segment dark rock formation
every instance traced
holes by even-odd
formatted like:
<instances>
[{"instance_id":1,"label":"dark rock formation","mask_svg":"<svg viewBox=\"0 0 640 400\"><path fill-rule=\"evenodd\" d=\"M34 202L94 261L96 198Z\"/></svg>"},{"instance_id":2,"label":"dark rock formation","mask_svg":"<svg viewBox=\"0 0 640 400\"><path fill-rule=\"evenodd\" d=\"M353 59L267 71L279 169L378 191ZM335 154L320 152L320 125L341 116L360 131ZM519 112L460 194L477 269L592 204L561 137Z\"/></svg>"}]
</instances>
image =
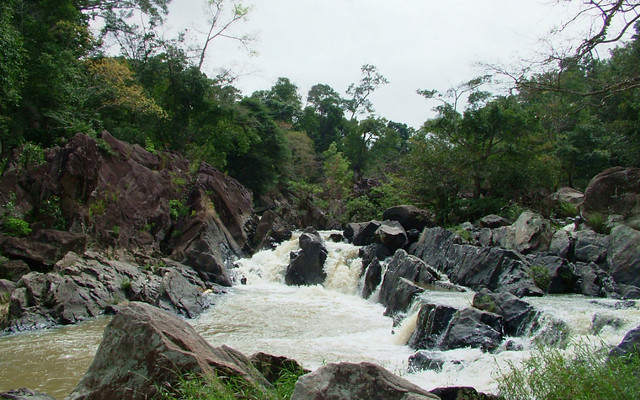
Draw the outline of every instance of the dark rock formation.
<instances>
[{"instance_id":1,"label":"dark rock formation","mask_svg":"<svg viewBox=\"0 0 640 400\"><path fill-rule=\"evenodd\" d=\"M419 311L415 329L407 344L414 349L432 349L439 348L443 334L445 333L449 324L458 310L452 307L442 305L428 304L423 304Z\"/></svg>"},{"instance_id":2,"label":"dark rock formation","mask_svg":"<svg viewBox=\"0 0 640 400\"><path fill-rule=\"evenodd\" d=\"M368 265L366 269L364 283L362 291L362 298L368 299L382 281L382 267L378 259L373 259Z\"/></svg>"},{"instance_id":3,"label":"dark rock formation","mask_svg":"<svg viewBox=\"0 0 640 400\"><path fill-rule=\"evenodd\" d=\"M406 231L414 229L421 231L426 227L433 227L433 215L430 211L418 208L411 205L399 205L386 209L383 213L383 220L398 221Z\"/></svg>"},{"instance_id":4,"label":"dark rock formation","mask_svg":"<svg viewBox=\"0 0 640 400\"><path fill-rule=\"evenodd\" d=\"M519 252L525 254L535 251L547 251L554 233L549 221L545 219L540 215L526 210L511 226L503 227L504 234L499 237L499 243L501 247Z\"/></svg>"},{"instance_id":5,"label":"dark rock formation","mask_svg":"<svg viewBox=\"0 0 640 400\"><path fill-rule=\"evenodd\" d=\"M640 286L640 231L636 230L624 225L620 225L611 230L608 252L608 263L611 269L611 274L617 283L636 286Z\"/></svg>"},{"instance_id":6,"label":"dark rock formation","mask_svg":"<svg viewBox=\"0 0 640 400\"><path fill-rule=\"evenodd\" d=\"M578 278L574 273L569 262L565 259L557 256L539 253L528 255L527 259L530 263L534 276L543 275L538 278L545 281L546 287L542 288L547 293L552 294L571 293L575 292Z\"/></svg>"},{"instance_id":7,"label":"dark rock formation","mask_svg":"<svg viewBox=\"0 0 640 400\"><path fill-rule=\"evenodd\" d=\"M305 369L295 360L282 356L277 356L261 352L253 354L249 359L252 364L265 378L269 382L273 384L281 378L287 372L292 373L296 372L305 373L309 373L310 371Z\"/></svg>"},{"instance_id":8,"label":"dark rock formation","mask_svg":"<svg viewBox=\"0 0 640 400\"><path fill-rule=\"evenodd\" d=\"M426 370L441 371L445 361L436 354L431 352L425 351L418 351L409 357L408 362L408 372L412 373Z\"/></svg>"},{"instance_id":9,"label":"dark rock formation","mask_svg":"<svg viewBox=\"0 0 640 400\"><path fill-rule=\"evenodd\" d=\"M355 400L417 400L428 399L437 400L438 397L374 364L364 362L359 364L349 363L329 364L321 367L309 374L300 377L295 387L291 400L342 400L346 399Z\"/></svg>"},{"instance_id":10,"label":"dark rock formation","mask_svg":"<svg viewBox=\"0 0 640 400\"><path fill-rule=\"evenodd\" d=\"M536 285L532 279L530 267L523 256L516 252L495 247L479 247L466 244L460 244L456 234L439 227L424 230L418 243L413 253L422 259L428 264L445 273L453 283L469 287L475 290L485 288L495 291L509 292L518 296L529 295L542 295L543 293Z\"/></svg>"},{"instance_id":11,"label":"dark rock formation","mask_svg":"<svg viewBox=\"0 0 640 400\"><path fill-rule=\"evenodd\" d=\"M583 219L592 224L597 220L599 224L611 220L620 220L629 227L640 230L640 168L632 168L614 167L606 170L597 175L591 180L584 193L584 199L578 208Z\"/></svg>"},{"instance_id":12,"label":"dark rock formation","mask_svg":"<svg viewBox=\"0 0 640 400\"><path fill-rule=\"evenodd\" d=\"M440 347L445 350L466 347L479 348L485 351L490 351L496 349L502 340L503 336L503 330L502 317L496 314L483 311L473 308L467 308L457 312L452 319L446 331L441 340Z\"/></svg>"},{"instance_id":13,"label":"dark rock formation","mask_svg":"<svg viewBox=\"0 0 640 400\"><path fill-rule=\"evenodd\" d=\"M69 396L68 400L134 399L151 398L157 394L158 384L174 385L184 373L218 374L243 380L258 385L269 385L266 379L258 373L246 356L226 346L214 348L198 335L188 323L155 307L142 303L132 302L115 316L105 330L103 340L92 363L87 372Z\"/></svg>"},{"instance_id":14,"label":"dark rock formation","mask_svg":"<svg viewBox=\"0 0 640 400\"><path fill-rule=\"evenodd\" d=\"M509 293L494 293L486 291L480 291L474 297L472 307L500 315L502 319L505 334L511 336L519 336L528 332L528 328L534 321L538 313L530 304Z\"/></svg>"},{"instance_id":15,"label":"dark rock formation","mask_svg":"<svg viewBox=\"0 0 640 400\"><path fill-rule=\"evenodd\" d=\"M598 297L603 297L620 298L619 290L614 279L599 266L594 263L588 263L576 262L574 266L574 271L578 279L576 284L579 292L587 296Z\"/></svg>"},{"instance_id":16,"label":"dark rock formation","mask_svg":"<svg viewBox=\"0 0 640 400\"><path fill-rule=\"evenodd\" d=\"M21 389L13 390L6 392L0 394L0 399L13 400L55 400L55 398L46 394L31 390L26 388Z\"/></svg>"},{"instance_id":17,"label":"dark rock formation","mask_svg":"<svg viewBox=\"0 0 640 400\"><path fill-rule=\"evenodd\" d=\"M501 400L504 398L494 395L489 395L482 393L478 392L475 388L469 387L448 387L444 388L437 388L431 391L431 393L438 396L442 400Z\"/></svg>"},{"instance_id":18,"label":"dark rock formation","mask_svg":"<svg viewBox=\"0 0 640 400\"><path fill-rule=\"evenodd\" d=\"M488 228L493 229L505 226L511 225L511 222L505 218L494 214L490 214L482 218L478 221L480 228Z\"/></svg>"},{"instance_id":19,"label":"dark rock formation","mask_svg":"<svg viewBox=\"0 0 640 400\"><path fill-rule=\"evenodd\" d=\"M354 229L354 233L351 240L354 245L359 246L363 246L371 244L376 242L376 238L375 233L382 224L382 222L378 221L369 221L369 222L357 225L356 224L352 224L348 225ZM349 232L345 232L345 237L349 238ZM355 231L356 228L359 231Z\"/></svg>"},{"instance_id":20,"label":"dark rock formation","mask_svg":"<svg viewBox=\"0 0 640 400\"><path fill-rule=\"evenodd\" d=\"M573 257L573 255L575 244L575 240L571 234L563 229L559 229L561 230L556 231L552 238L550 243L549 252L563 258L567 258L568 259Z\"/></svg>"},{"instance_id":21,"label":"dark rock formation","mask_svg":"<svg viewBox=\"0 0 640 400\"><path fill-rule=\"evenodd\" d=\"M396 221L391 221L385 220L374 233L375 240L388 248L391 253L395 252L396 250L405 246L408 242L406 231L400 223Z\"/></svg>"},{"instance_id":22,"label":"dark rock formation","mask_svg":"<svg viewBox=\"0 0 640 400\"><path fill-rule=\"evenodd\" d=\"M386 314L391 315L400 312L406 311L416 295L422 292L425 285L431 284L437 280L437 273L423 261L416 257L408 254L403 250L398 250L388 264L380 290L380 303L387 307Z\"/></svg>"},{"instance_id":23,"label":"dark rock formation","mask_svg":"<svg viewBox=\"0 0 640 400\"><path fill-rule=\"evenodd\" d=\"M326 273L324 270L324 265L328 253L323 240L316 231L303 233L299 238L300 250L291 253L291 260L285 274L285 283L288 285L309 285L322 284L326 278Z\"/></svg>"},{"instance_id":24,"label":"dark rock formation","mask_svg":"<svg viewBox=\"0 0 640 400\"><path fill-rule=\"evenodd\" d=\"M591 230L583 230L575 233L574 257L576 261L586 262L588 263L593 262L597 264L601 264L605 262L607 257L607 250L609 246L609 236L597 233Z\"/></svg>"},{"instance_id":25,"label":"dark rock formation","mask_svg":"<svg viewBox=\"0 0 640 400\"><path fill-rule=\"evenodd\" d=\"M610 357L621 357L629 355L633 355L640 356L640 326L639 326L627 332L621 343L610 351Z\"/></svg>"}]
</instances>

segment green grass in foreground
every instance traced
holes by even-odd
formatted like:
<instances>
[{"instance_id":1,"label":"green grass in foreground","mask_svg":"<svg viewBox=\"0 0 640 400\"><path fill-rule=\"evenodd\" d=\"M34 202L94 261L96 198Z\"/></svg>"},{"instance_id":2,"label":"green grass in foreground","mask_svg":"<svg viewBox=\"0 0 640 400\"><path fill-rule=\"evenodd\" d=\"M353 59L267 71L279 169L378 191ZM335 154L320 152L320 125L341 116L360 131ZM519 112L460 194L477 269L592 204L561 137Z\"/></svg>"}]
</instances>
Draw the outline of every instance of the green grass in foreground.
<instances>
[{"instance_id":1,"label":"green grass in foreground","mask_svg":"<svg viewBox=\"0 0 640 400\"><path fill-rule=\"evenodd\" d=\"M296 381L304 372L293 367L282 370L279 379L273 384L273 388L267 388L250 384L243 379L239 378L206 377L190 374L182 377L173 390L161 389L161 393L156 399L161 400L273 400L286 400L290 399L293 392Z\"/></svg>"},{"instance_id":2,"label":"green grass in foreground","mask_svg":"<svg viewBox=\"0 0 640 400\"><path fill-rule=\"evenodd\" d=\"M601 400L608 399L623 400L640 399L640 356L607 359L607 351L587 345L578 345L575 354L568 355L557 349L540 349L520 366L512 364L498 377L499 393L507 400Z\"/></svg>"}]
</instances>

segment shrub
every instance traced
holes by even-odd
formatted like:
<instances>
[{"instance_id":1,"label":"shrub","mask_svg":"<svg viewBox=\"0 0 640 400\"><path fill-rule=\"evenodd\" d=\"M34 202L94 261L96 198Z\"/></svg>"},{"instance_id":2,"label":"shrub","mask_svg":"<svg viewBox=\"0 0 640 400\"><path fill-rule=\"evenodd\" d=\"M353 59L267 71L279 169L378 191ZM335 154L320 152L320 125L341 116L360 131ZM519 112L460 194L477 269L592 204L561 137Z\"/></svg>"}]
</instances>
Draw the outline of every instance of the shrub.
<instances>
[{"instance_id":1,"label":"shrub","mask_svg":"<svg viewBox=\"0 0 640 400\"><path fill-rule=\"evenodd\" d=\"M559 202L555 208L556 215L560 218L567 218L574 217L578 215L578 211L577 206L573 204L568 202Z\"/></svg>"},{"instance_id":2,"label":"shrub","mask_svg":"<svg viewBox=\"0 0 640 400\"><path fill-rule=\"evenodd\" d=\"M175 220L176 220L181 217L188 215L188 208L184 205L182 201L177 199L173 199L169 201L170 215L170 217Z\"/></svg>"},{"instance_id":3,"label":"shrub","mask_svg":"<svg viewBox=\"0 0 640 400\"><path fill-rule=\"evenodd\" d=\"M640 356L636 355L628 357L607 359L606 347L602 348L587 344L577 344L573 356L558 349L539 348L520 366L511 364L497 377L499 392L506 400L526 399L539 400L559 400L572 399L593 400L608 399L625 400L638 399L640 391L640 380L637 375L640 370Z\"/></svg>"},{"instance_id":4,"label":"shrub","mask_svg":"<svg viewBox=\"0 0 640 400\"><path fill-rule=\"evenodd\" d=\"M2 231L7 235L20 237L28 235L33 230L29 227L29 223L19 218L14 217L10 216L6 216L2 222Z\"/></svg>"},{"instance_id":5,"label":"shrub","mask_svg":"<svg viewBox=\"0 0 640 400\"><path fill-rule=\"evenodd\" d=\"M531 276L535 283L538 287L546 292L548 289L551 282L550 272L544 267L536 265L531 265Z\"/></svg>"},{"instance_id":6,"label":"shrub","mask_svg":"<svg viewBox=\"0 0 640 400\"><path fill-rule=\"evenodd\" d=\"M19 164L25 169L31 166L37 166L45 163L44 153L43 149L39 145L29 142L28 142L23 145L18 160Z\"/></svg>"}]
</instances>

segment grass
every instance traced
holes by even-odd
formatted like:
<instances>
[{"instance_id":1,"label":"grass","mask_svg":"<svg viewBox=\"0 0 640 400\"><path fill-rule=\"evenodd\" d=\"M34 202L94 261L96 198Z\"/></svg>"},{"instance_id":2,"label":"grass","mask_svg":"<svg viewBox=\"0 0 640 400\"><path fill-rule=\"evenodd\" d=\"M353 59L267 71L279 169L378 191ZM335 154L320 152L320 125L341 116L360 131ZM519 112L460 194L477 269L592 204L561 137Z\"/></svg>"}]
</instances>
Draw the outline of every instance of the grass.
<instances>
[{"instance_id":1,"label":"grass","mask_svg":"<svg viewBox=\"0 0 640 400\"><path fill-rule=\"evenodd\" d=\"M608 399L625 400L640 399L640 354L624 358L613 358L608 361L606 348L585 344L578 344L575 349L575 353L570 355L558 349L540 348L519 366L511 364L498 377L499 393L507 400L567 400L595 400Z\"/></svg>"},{"instance_id":2,"label":"grass","mask_svg":"<svg viewBox=\"0 0 640 400\"><path fill-rule=\"evenodd\" d=\"M273 384L272 389L252 384L241 378L214 376L204 376L192 374L182 375L173 389L159 388L160 393L155 400L275 400L287 400L291 398L296 381L305 372L293 366L282 370L280 376Z\"/></svg>"}]
</instances>

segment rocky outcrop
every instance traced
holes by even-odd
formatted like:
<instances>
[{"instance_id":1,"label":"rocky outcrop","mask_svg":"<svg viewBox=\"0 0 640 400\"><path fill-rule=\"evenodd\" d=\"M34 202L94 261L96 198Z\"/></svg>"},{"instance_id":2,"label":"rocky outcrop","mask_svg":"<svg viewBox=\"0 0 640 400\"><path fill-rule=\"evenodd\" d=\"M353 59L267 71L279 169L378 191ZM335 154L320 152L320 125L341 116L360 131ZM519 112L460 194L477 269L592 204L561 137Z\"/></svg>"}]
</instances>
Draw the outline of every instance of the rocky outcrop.
<instances>
[{"instance_id":1,"label":"rocky outcrop","mask_svg":"<svg viewBox=\"0 0 640 400\"><path fill-rule=\"evenodd\" d=\"M579 208L582 218L592 225L606 223L610 226L621 222L634 229L640 230L640 168L613 167L606 170L597 175L591 180L584 193L584 199Z\"/></svg>"},{"instance_id":2,"label":"rocky outcrop","mask_svg":"<svg viewBox=\"0 0 640 400\"><path fill-rule=\"evenodd\" d=\"M490 395L478 392L475 388L469 387L448 387L444 388L438 388L431 390L431 393L438 396L442 400L502 400L503 398L499 396L494 395Z\"/></svg>"},{"instance_id":3,"label":"rocky outcrop","mask_svg":"<svg viewBox=\"0 0 640 400\"><path fill-rule=\"evenodd\" d=\"M387 307L385 313L388 315L393 315L400 312L405 312L416 296L423 291L425 286L434 283L439 277L436 271L418 258L408 254L403 250L398 250L389 262L381 285L379 297L380 303Z\"/></svg>"},{"instance_id":4,"label":"rocky outcrop","mask_svg":"<svg viewBox=\"0 0 640 400\"><path fill-rule=\"evenodd\" d=\"M373 259L368 265L366 269L363 287L362 292L362 298L368 299L382 281L382 266L378 259Z\"/></svg>"},{"instance_id":5,"label":"rocky outcrop","mask_svg":"<svg viewBox=\"0 0 640 400\"><path fill-rule=\"evenodd\" d=\"M342 400L346 399L355 400L420 400L424 399L437 400L438 397L374 364L364 362L359 364L349 363L330 364L320 367L315 371L299 378L292 395L291 400Z\"/></svg>"},{"instance_id":6,"label":"rocky outcrop","mask_svg":"<svg viewBox=\"0 0 640 400\"><path fill-rule=\"evenodd\" d=\"M183 374L192 373L212 376L216 374L239 379L257 386L270 386L268 382L254 367L246 356L226 346L214 348L198 335L188 323L175 316L143 303L132 302L115 316L105 330L103 340L92 363L87 372L69 396L69 400L135 399L150 398L158 394L159 382L170 387L176 383Z\"/></svg>"},{"instance_id":7,"label":"rocky outcrop","mask_svg":"<svg viewBox=\"0 0 640 400\"><path fill-rule=\"evenodd\" d=\"M527 333L530 327L538 316L538 312L528 303L509 293L494 293L486 291L480 291L474 296L472 305L476 308L482 310L497 314L501 316L505 334L511 336L519 336Z\"/></svg>"},{"instance_id":8,"label":"rocky outcrop","mask_svg":"<svg viewBox=\"0 0 640 400\"><path fill-rule=\"evenodd\" d=\"M538 214L530 211L524 211L513 224L502 228L500 235L494 235L494 239L500 246L510 250L514 250L520 253L525 254L535 251L548 251L554 231L551 226L550 222Z\"/></svg>"},{"instance_id":9,"label":"rocky outcrop","mask_svg":"<svg viewBox=\"0 0 640 400\"><path fill-rule=\"evenodd\" d=\"M457 312L453 317L449 324L447 329L440 342L441 349L452 349L468 347L475 348L479 348L485 351L495 350L502 341L503 335L503 330L502 317L496 314L479 310L474 308L467 308Z\"/></svg>"},{"instance_id":10,"label":"rocky outcrop","mask_svg":"<svg viewBox=\"0 0 640 400\"><path fill-rule=\"evenodd\" d=\"M384 221L377 229L374 234L376 242L380 243L386 247L392 253L408 244L408 238L405 230L399 222L395 221Z\"/></svg>"},{"instance_id":11,"label":"rocky outcrop","mask_svg":"<svg viewBox=\"0 0 640 400\"><path fill-rule=\"evenodd\" d=\"M285 272L285 283L288 285L312 285L324 283L327 275L324 269L324 264L328 253L323 240L317 232L310 230L302 234L299 239L300 250L291 253L291 261Z\"/></svg>"},{"instance_id":12,"label":"rocky outcrop","mask_svg":"<svg viewBox=\"0 0 640 400\"><path fill-rule=\"evenodd\" d=\"M636 230L624 225L620 225L611 230L608 252L608 262L611 269L611 274L617 283L640 287L640 231Z\"/></svg>"},{"instance_id":13,"label":"rocky outcrop","mask_svg":"<svg viewBox=\"0 0 640 400\"><path fill-rule=\"evenodd\" d=\"M531 270L525 258L517 252L496 247L480 247L461 243L460 239L453 233L442 227L424 229L413 253L430 265L446 274L453 283L479 290L486 288L493 291L509 292L518 296L529 295L539 295L544 294L536 285L532 278Z\"/></svg>"},{"instance_id":14,"label":"rocky outcrop","mask_svg":"<svg viewBox=\"0 0 640 400\"><path fill-rule=\"evenodd\" d=\"M614 348L610 351L610 357L621 357L634 355L640 357L640 326L639 326L627 332L621 343Z\"/></svg>"},{"instance_id":15,"label":"rocky outcrop","mask_svg":"<svg viewBox=\"0 0 640 400\"><path fill-rule=\"evenodd\" d=\"M148 265L148 269L140 268L133 264L106 259L98 254L89 252L82 256L70 252L62 260L55 264L53 272L48 273L32 272L22 277L11 294L9 305L9 319L3 328L12 331L20 331L46 327L61 324L72 324L107 312L125 300L142 301L186 317L195 317L209 305L208 299L202 293L206 286L192 269L167 259L157 260L155 265Z\"/></svg>"},{"instance_id":16,"label":"rocky outcrop","mask_svg":"<svg viewBox=\"0 0 640 400\"><path fill-rule=\"evenodd\" d=\"M575 274L572 267L567 259L552 255L541 253L527 255L527 259L530 264L534 278L538 284L546 293L551 294L574 293L576 290L578 278Z\"/></svg>"},{"instance_id":17,"label":"rocky outcrop","mask_svg":"<svg viewBox=\"0 0 640 400\"><path fill-rule=\"evenodd\" d=\"M441 339L453 317L458 310L452 307L442 305L430 304L423 304L419 311L415 329L407 344L414 349L436 349L440 347Z\"/></svg>"},{"instance_id":18,"label":"rocky outcrop","mask_svg":"<svg viewBox=\"0 0 640 400\"><path fill-rule=\"evenodd\" d=\"M0 394L0 399L7 400L55 400L55 398L46 394L31 390L26 388L21 389L13 390L6 392Z\"/></svg>"},{"instance_id":19,"label":"rocky outcrop","mask_svg":"<svg viewBox=\"0 0 640 400\"><path fill-rule=\"evenodd\" d=\"M418 208L411 205L400 205L398 206L390 207L383 212L383 220L396 221L407 231L414 229L421 231L426 227L433 227L434 225L433 221L434 217L430 211Z\"/></svg>"}]
</instances>

